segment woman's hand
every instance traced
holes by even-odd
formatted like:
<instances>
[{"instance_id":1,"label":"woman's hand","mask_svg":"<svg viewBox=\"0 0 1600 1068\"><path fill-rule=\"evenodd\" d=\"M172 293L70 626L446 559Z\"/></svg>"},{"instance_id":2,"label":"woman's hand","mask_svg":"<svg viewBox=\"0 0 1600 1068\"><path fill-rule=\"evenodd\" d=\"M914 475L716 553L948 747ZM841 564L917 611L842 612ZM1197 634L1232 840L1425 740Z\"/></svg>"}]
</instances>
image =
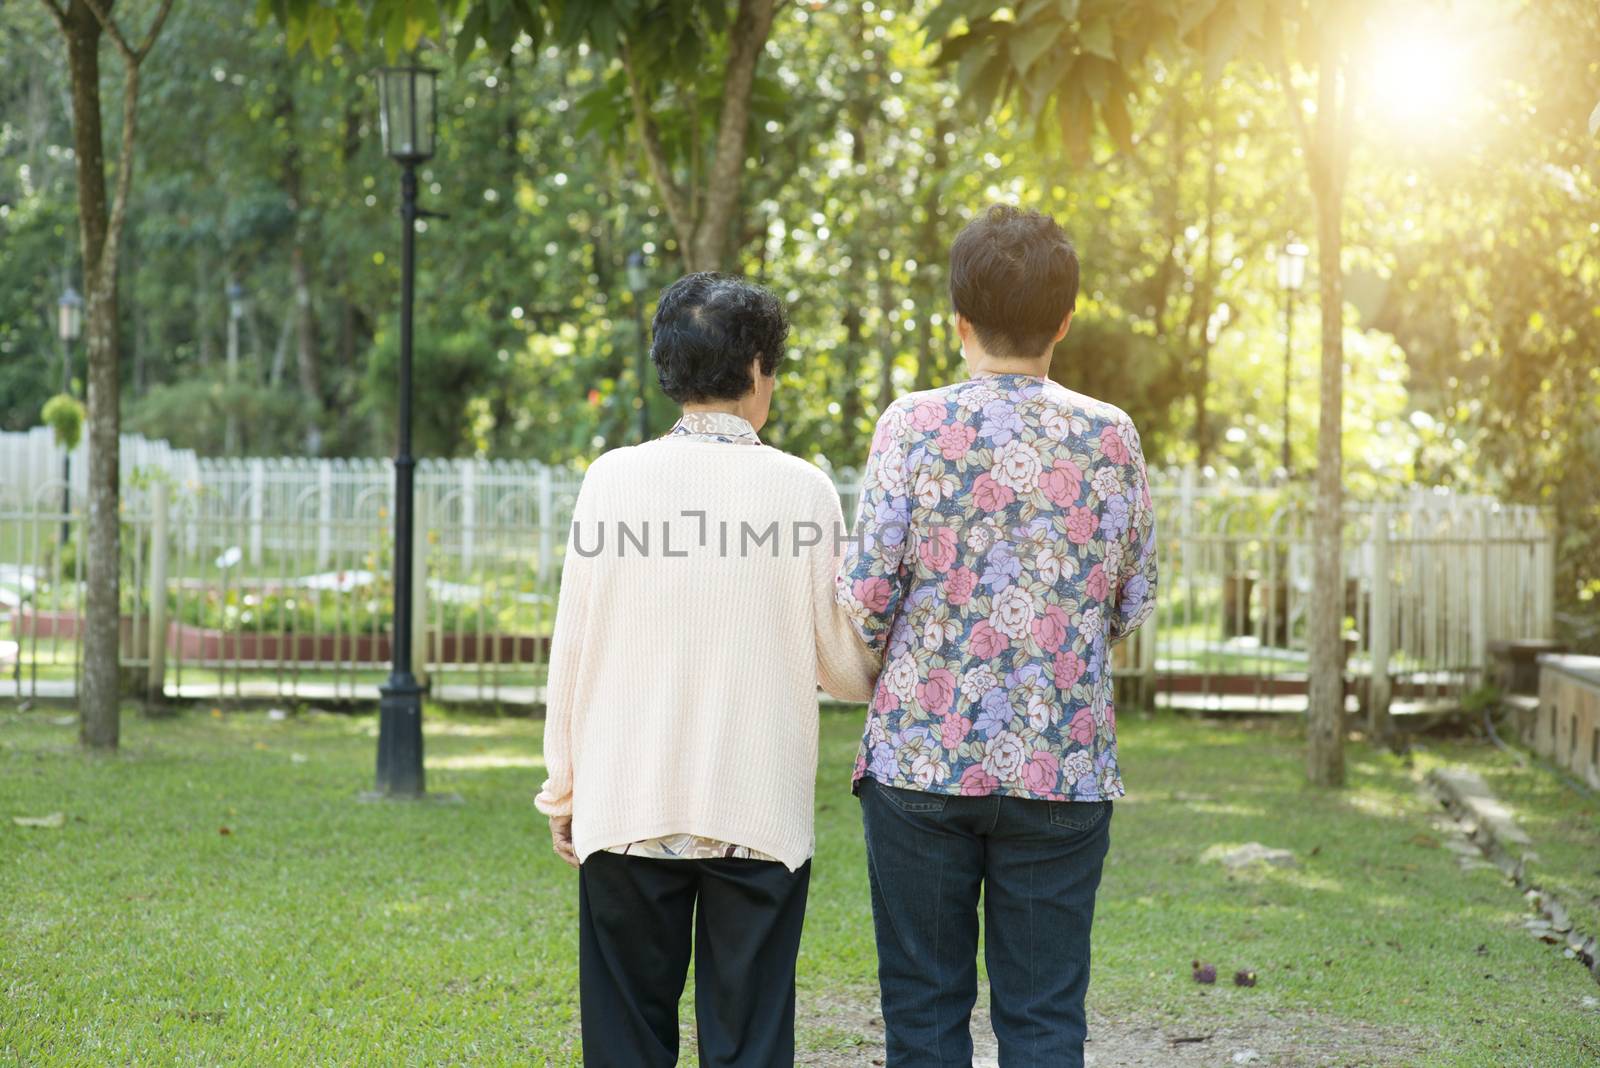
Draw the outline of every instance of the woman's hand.
<instances>
[{"instance_id":1,"label":"woman's hand","mask_svg":"<svg viewBox=\"0 0 1600 1068\"><path fill-rule=\"evenodd\" d=\"M578 868L580 863L573 844L571 823L571 816L560 816L549 819L553 848L556 854L571 867Z\"/></svg>"}]
</instances>

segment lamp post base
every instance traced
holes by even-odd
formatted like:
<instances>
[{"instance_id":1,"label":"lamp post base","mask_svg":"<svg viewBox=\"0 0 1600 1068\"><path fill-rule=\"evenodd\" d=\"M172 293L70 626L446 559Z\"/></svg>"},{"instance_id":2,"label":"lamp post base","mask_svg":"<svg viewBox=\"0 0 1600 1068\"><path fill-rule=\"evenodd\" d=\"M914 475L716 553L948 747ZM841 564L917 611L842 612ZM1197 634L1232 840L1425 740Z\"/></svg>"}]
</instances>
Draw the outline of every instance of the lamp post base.
<instances>
[{"instance_id":1,"label":"lamp post base","mask_svg":"<svg viewBox=\"0 0 1600 1068\"><path fill-rule=\"evenodd\" d=\"M422 731L422 688L411 673L393 673L380 691L380 714L376 793L383 796L415 798L425 794Z\"/></svg>"}]
</instances>

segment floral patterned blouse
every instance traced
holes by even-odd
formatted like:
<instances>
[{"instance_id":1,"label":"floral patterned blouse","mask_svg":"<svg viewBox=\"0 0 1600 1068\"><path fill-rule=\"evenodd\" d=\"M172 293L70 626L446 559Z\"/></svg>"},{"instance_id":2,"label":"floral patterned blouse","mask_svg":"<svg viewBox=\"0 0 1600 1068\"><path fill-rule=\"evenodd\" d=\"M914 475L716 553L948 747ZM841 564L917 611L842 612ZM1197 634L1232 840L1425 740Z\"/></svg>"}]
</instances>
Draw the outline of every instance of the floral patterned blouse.
<instances>
[{"instance_id":1,"label":"floral patterned blouse","mask_svg":"<svg viewBox=\"0 0 1600 1068\"><path fill-rule=\"evenodd\" d=\"M777 862L775 858L749 847L692 834L672 834L612 847L607 852L655 859L748 859ZM715 412L685 412L666 436L685 436L698 440L745 445L763 445L749 421L731 413Z\"/></svg>"},{"instance_id":2,"label":"floral patterned blouse","mask_svg":"<svg viewBox=\"0 0 1600 1068\"><path fill-rule=\"evenodd\" d=\"M854 534L841 565L837 593L866 642L886 653L853 776L904 789L973 796L1002 795L1061 801L1109 801L1125 793L1117 762L1110 645L1134 631L1155 609L1156 549L1152 504L1137 431L1124 412L1041 377L993 374L896 400L878 421L864 476Z\"/></svg>"}]
</instances>

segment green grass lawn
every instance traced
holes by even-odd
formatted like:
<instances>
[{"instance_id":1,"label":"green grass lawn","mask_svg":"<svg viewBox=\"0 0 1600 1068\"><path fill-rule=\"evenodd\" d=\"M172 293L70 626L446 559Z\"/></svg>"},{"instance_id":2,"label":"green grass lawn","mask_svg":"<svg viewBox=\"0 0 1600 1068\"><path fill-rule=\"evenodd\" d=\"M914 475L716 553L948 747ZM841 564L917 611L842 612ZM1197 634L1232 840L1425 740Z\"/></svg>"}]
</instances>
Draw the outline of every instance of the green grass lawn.
<instances>
[{"instance_id":1,"label":"green grass lawn","mask_svg":"<svg viewBox=\"0 0 1600 1068\"><path fill-rule=\"evenodd\" d=\"M554 858L531 799L541 779L538 722L429 713L429 787L461 795L461 804L359 804L354 797L371 782L375 720L319 714L276 723L257 713L125 719L124 748L115 758L84 757L56 712L0 713L0 1064L576 1064L575 876ZM1600 1013L1581 1006L1594 981L1519 929L1525 906L1495 872L1462 872L1427 820L1431 810L1398 758L1352 745L1350 788L1338 794L1304 788L1295 731L1126 717L1122 743L1130 797L1118 805L1099 914L1091 1008L1102 1021L1139 1021L1177 1033L1235 1020L1309 1016L1329 1028L1358 1026L1401 1037L1407 1053L1359 1063L1450 1065L1582 1065L1600 1059ZM857 808L845 785L859 722L854 713L825 714L818 806L818 850L800 969L801 1043L807 1054L849 1058L861 1035L827 1006L872 1007L875 965ZM1208 844L1254 841L1295 849L1303 866L1231 876L1196 859ZM1259 972L1257 988L1198 987L1188 975L1192 957ZM61 830L13 827L10 816L67 813ZM1576 818L1600 818L1593 797Z\"/></svg>"}]
</instances>

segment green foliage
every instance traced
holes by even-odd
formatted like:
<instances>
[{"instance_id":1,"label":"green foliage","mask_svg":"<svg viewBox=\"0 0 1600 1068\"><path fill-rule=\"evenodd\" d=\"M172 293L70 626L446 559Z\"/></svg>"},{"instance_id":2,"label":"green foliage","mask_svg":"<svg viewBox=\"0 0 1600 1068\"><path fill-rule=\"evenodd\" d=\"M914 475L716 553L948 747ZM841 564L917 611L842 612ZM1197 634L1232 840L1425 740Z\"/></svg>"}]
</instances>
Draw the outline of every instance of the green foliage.
<instances>
[{"instance_id":1,"label":"green foliage","mask_svg":"<svg viewBox=\"0 0 1600 1068\"><path fill-rule=\"evenodd\" d=\"M1503 696L1499 687L1492 685L1478 686L1462 696L1461 703L1462 711L1469 715L1476 715L1498 708Z\"/></svg>"},{"instance_id":2,"label":"green foliage","mask_svg":"<svg viewBox=\"0 0 1600 1068\"><path fill-rule=\"evenodd\" d=\"M212 454L233 412L246 453L304 453L317 434L324 455L382 455L392 448L398 281L397 170L378 147L372 69L414 48L420 58L456 53L440 72L438 155L420 169L423 206L449 214L418 234L416 410L421 451L581 462L636 437L642 337L623 268L630 252L644 253L652 279L639 308L645 320L683 258L641 151L619 50L628 41L671 168L686 182L713 146L732 0L265 0L259 22L239 24L179 4L141 81L141 157L130 210L120 327L128 427ZM836 1L781 5L758 73L732 265L786 298L794 324L766 440L835 467L856 466L884 400L964 374L950 326L944 266L951 237L985 203L1009 199L1050 210L1076 239L1085 269L1079 313L1055 360L1058 378L1134 412L1151 460L1271 472L1283 437L1284 307L1271 260L1284 241L1314 231L1301 147L1269 56L1282 55L1301 78L1325 15L1350 21L1351 79L1373 73L1363 57L1389 24L1382 5L1255 0L918 1L872 9ZM1345 239L1346 469L1354 493L1417 480L1550 505L1560 524L1557 559L1563 611L1593 620L1600 591L1600 412L1600 261L1592 254L1600 212L1600 149L1585 122L1600 92L1600 13L1586 0L1550 0L1512 19L1482 12L1471 39L1476 113L1409 129L1390 120L1387 101L1358 93ZM31 427L64 376L51 317L63 283L78 279L67 93L53 24L40 4L8 6L0 79L0 427ZM1309 470L1317 433L1317 266L1313 263L1293 316L1288 431L1297 470ZM226 373L227 281L246 293L235 376ZM674 418L646 367L643 394L652 433Z\"/></svg>"},{"instance_id":3,"label":"green foliage","mask_svg":"<svg viewBox=\"0 0 1600 1068\"><path fill-rule=\"evenodd\" d=\"M52 428L57 445L69 450L75 449L79 443L86 414L83 404L70 394L57 394L49 399L41 409L40 416L44 424Z\"/></svg>"}]
</instances>

